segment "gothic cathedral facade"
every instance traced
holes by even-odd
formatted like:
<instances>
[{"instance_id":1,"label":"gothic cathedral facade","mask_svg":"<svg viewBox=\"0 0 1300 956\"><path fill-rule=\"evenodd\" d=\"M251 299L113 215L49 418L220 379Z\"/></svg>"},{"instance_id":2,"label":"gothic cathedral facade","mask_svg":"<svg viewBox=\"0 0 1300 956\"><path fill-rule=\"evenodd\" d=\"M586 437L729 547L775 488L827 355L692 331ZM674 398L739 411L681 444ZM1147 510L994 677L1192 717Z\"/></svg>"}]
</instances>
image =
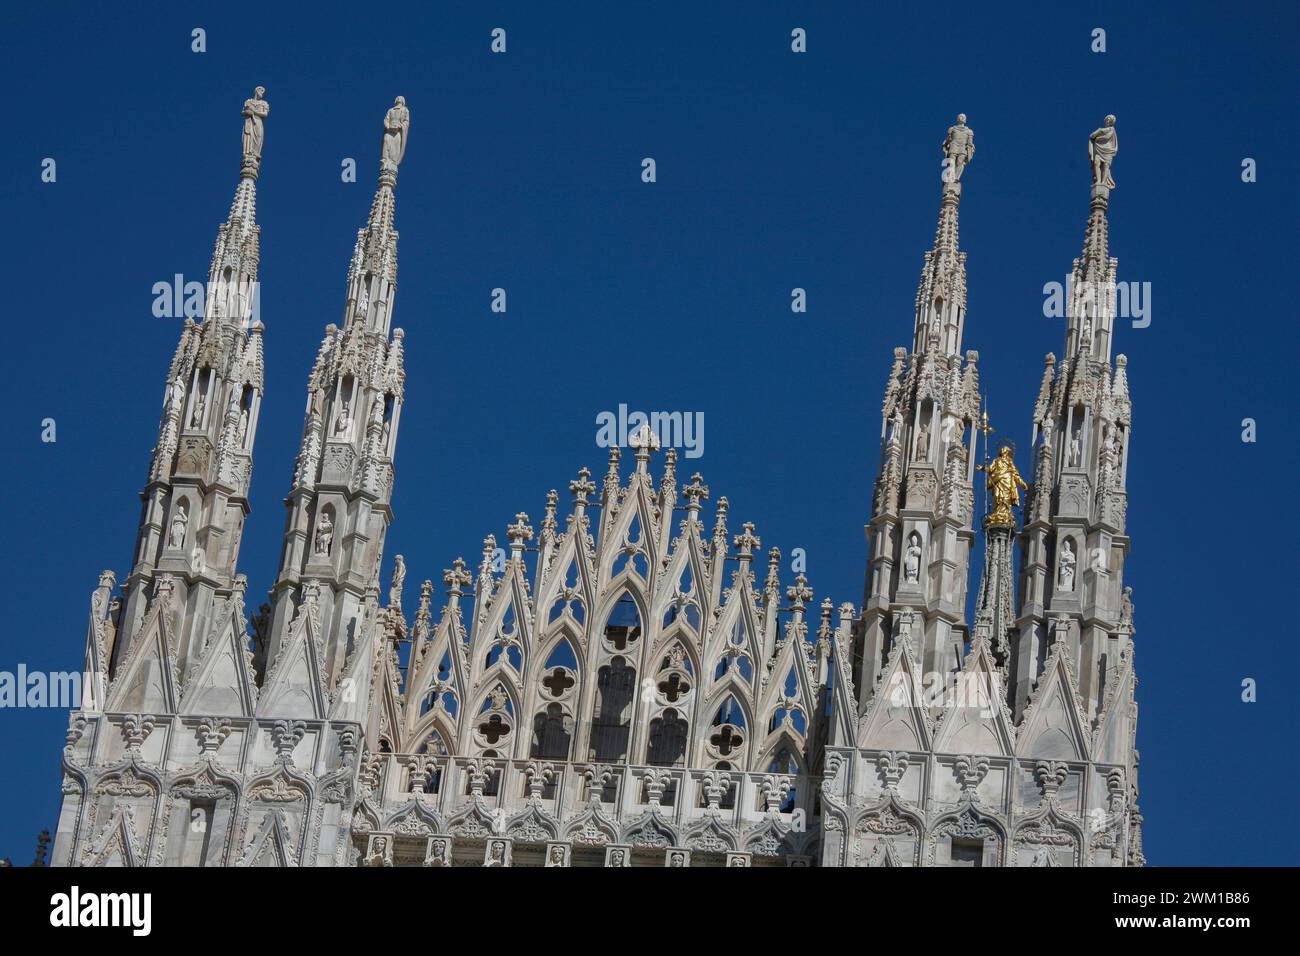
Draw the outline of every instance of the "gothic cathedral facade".
<instances>
[{"instance_id":1,"label":"gothic cathedral facade","mask_svg":"<svg viewBox=\"0 0 1300 956\"><path fill-rule=\"evenodd\" d=\"M249 318L260 265L256 197L266 105L261 88L244 106L243 162L228 218L218 229L201 322L187 319L171 365L130 573L103 572L89 602L83 706L69 715L54 866L1142 866L1131 599L1123 580L1130 412L1125 355L1111 357L1117 261L1108 254L1107 224L1114 122L1100 129L1083 253L1074 263L1063 358L1049 354L1033 412L1032 483L987 465L989 490L1027 488L1023 510L983 520L983 570L974 601L968 601L981 439L989 452L974 351L963 351L967 301L957 216L974 139L961 116L944 146L949 158L934 245L924 256L911 349L896 348L885 392L863 606L815 600L804 574L783 583L780 549L764 549L750 521L733 530L726 497L712 497L699 474L679 480L676 455L647 430L611 450L603 477L582 468L567 485L568 511L552 489L537 528L520 512L501 546L489 534L475 567L458 558L442 575L443 597L425 580L408 617L399 555L385 595L380 582L404 392L403 331L392 324L397 278L396 186L410 115L400 97L385 118L379 182L351 261L341 325L327 325L311 374L277 577L259 613L246 616L247 579L237 571L264 380L262 324Z\"/></svg>"}]
</instances>

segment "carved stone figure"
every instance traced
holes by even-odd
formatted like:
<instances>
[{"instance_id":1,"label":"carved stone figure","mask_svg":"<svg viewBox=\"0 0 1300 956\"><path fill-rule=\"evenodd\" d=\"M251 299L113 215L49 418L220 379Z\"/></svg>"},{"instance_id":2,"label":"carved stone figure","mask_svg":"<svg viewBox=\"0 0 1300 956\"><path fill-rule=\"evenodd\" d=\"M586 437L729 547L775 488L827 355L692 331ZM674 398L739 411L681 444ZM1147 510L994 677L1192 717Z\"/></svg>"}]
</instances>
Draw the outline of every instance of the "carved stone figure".
<instances>
[{"instance_id":1,"label":"carved stone figure","mask_svg":"<svg viewBox=\"0 0 1300 956\"><path fill-rule=\"evenodd\" d=\"M401 608L401 599L406 569L403 555L398 554L394 559L394 569L389 594L389 607Z\"/></svg>"},{"instance_id":2,"label":"carved stone figure","mask_svg":"<svg viewBox=\"0 0 1300 956\"><path fill-rule=\"evenodd\" d=\"M197 427L201 426L203 420L205 405L204 398L200 395L195 400L190 423L190 427Z\"/></svg>"},{"instance_id":3,"label":"carved stone figure","mask_svg":"<svg viewBox=\"0 0 1300 956\"><path fill-rule=\"evenodd\" d=\"M246 441L249 422L248 408L243 408L240 414L237 437L238 444L242 447Z\"/></svg>"},{"instance_id":4,"label":"carved stone figure","mask_svg":"<svg viewBox=\"0 0 1300 956\"><path fill-rule=\"evenodd\" d=\"M334 527L328 511L323 511L315 535L314 553L319 556L330 556L331 552Z\"/></svg>"},{"instance_id":5,"label":"carved stone figure","mask_svg":"<svg viewBox=\"0 0 1300 956\"><path fill-rule=\"evenodd\" d=\"M904 565L905 580L910 584L918 583L920 566L922 553L921 540L918 533L912 532L909 541L909 546L906 551Z\"/></svg>"},{"instance_id":6,"label":"carved stone figure","mask_svg":"<svg viewBox=\"0 0 1300 956\"><path fill-rule=\"evenodd\" d=\"M393 105L386 114L384 122L384 133L381 163L381 170L395 173L404 156L409 126L409 111L405 105L404 97L397 96Z\"/></svg>"},{"instance_id":7,"label":"carved stone figure","mask_svg":"<svg viewBox=\"0 0 1300 956\"><path fill-rule=\"evenodd\" d=\"M1082 452L1082 429L1078 428L1071 434L1069 445L1068 466L1073 468L1081 466Z\"/></svg>"},{"instance_id":8,"label":"carved stone figure","mask_svg":"<svg viewBox=\"0 0 1300 956\"><path fill-rule=\"evenodd\" d=\"M943 144L943 149L947 164L945 171L945 182L958 182L966 166L973 157L975 151L973 131L965 125L967 115L958 113L956 125L949 128Z\"/></svg>"},{"instance_id":9,"label":"carved stone figure","mask_svg":"<svg viewBox=\"0 0 1300 956\"><path fill-rule=\"evenodd\" d=\"M1072 592L1075 574L1076 557L1073 545L1069 538L1065 538L1062 543L1062 547L1059 562L1059 574L1060 590Z\"/></svg>"},{"instance_id":10,"label":"carved stone figure","mask_svg":"<svg viewBox=\"0 0 1300 956\"><path fill-rule=\"evenodd\" d=\"M335 420L334 433L335 438L349 436L352 426L352 419L349 402L344 401Z\"/></svg>"},{"instance_id":11,"label":"carved stone figure","mask_svg":"<svg viewBox=\"0 0 1300 956\"><path fill-rule=\"evenodd\" d=\"M179 548L183 547L188 521L188 514L186 505L182 502L173 514L171 522L168 544L170 548Z\"/></svg>"},{"instance_id":12,"label":"carved stone figure","mask_svg":"<svg viewBox=\"0 0 1300 956\"><path fill-rule=\"evenodd\" d=\"M266 90L259 85L255 89L253 97L245 101L241 114L244 118L242 146L243 154L243 165L256 168L260 163L264 136L263 121L269 114L269 104L262 97Z\"/></svg>"},{"instance_id":13,"label":"carved stone figure","mask_svg":"<svg viewBox=\"0 0 1300 956\"><path fill-rule=\"evenodd\" d=\"M916 444L915 457L916 460L923 460L928 459L930 439L929 423L927 422L921 425L918 431Z\"/></svg>"},{"instance_id":14,"label":"carved stone figure","mask_svg":"<svg viewBox=\"0 0 1300 956\"><path fill-rule=\"evenodd\" d=\"M1106 115L1103 126L1092 133L1089 138L1089 157L1092 168L1094 186L1101 186L1112 190L1116 185L1111 175L1111 166L1118 149L1117 133L1115 128L1116 116Z\"/></svg>"},{"instance_id":15,"label":"carved stone figure","mask_svg":"<svg viewBox=\"0 0 1300 956\"><path fill-rule=\"evenodd\" d=\"M185 387L179 377L174 380L169 388L167 406L169 410L179 412L183 405L185 394Z\"/></svg>"}]
</instances>

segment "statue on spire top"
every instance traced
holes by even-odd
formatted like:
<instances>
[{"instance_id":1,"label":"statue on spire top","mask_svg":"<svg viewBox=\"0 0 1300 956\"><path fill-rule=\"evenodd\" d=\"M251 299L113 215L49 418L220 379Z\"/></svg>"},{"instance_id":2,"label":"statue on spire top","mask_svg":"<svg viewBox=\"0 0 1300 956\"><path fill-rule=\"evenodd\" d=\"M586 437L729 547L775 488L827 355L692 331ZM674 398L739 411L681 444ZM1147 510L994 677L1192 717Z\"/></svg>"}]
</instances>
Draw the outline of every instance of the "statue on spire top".
<instances>
[{"instance_id":1,"label":"statue on spire top","mask_svg":"<svg viewBox=\"0 0 1300 956\"><path fill-rule=\"evenodd\" d=\"M252 98L246 100L241 111L244 121L242 137L242 167L256 171L260 164L264 134L263 121L269 114L269 103L262 98L266 88L257 85Z\"/></svg>"},{"instance_id":2,"label":"statue on spire top","mask_svg":"<svg viewBox=\"0 0 1300 956\"><path fill-rule=\"evenodd\" d=\"M994 500L994 509L986 518L985 526L1014 526L1015 520L1012 509L1020 505L1019 489L1027 489L1028 485L1024 481L1015 464L1011 447L1004 443L999 450L998 456L988 466L976 465L977 469L988 473L987 487Z\"/></svg>"},{"instance_id":3,"label":"statue on spire top","mask_svg":"<svg viewBox=\"0 0 1300 956\"><path fill-rule=\"evenodd\" d=\"M385 127L381 158L381 172L395 173L403 158L406 145L409 123L409 113L403 96L397 96L393 105L387 112L384 122Z\"/></svg>"},{"instance_id":4,"label":"statue on spire top","mask_svg":"<svg viewBox=\"0 0 1300 956\"><path fill-rule=\"evenodd\" d=\"M975 152L973 131L965 125L966 115L962 113L957 116L957 124L949 128L943 144L945 158L943 179L945 183L954 183L959 181L966 165L970 162Z\"/></svg>"},{"instance_id":5,"label":"statue on spire top","mask_svg":"<svg viewBox=\"0 0 1300 956\"><path fill-rule=\"evenodd\" d=\"M1116 116L1106 115L1103 126L1092 133L1089 138L1089 158L1092 166L1093 186L1103 186L1109 189L1115 188L1115 183L1111 175L1111 166L1118 149L1117 133L1115 129Z\"/></svg>"}]
</instances>

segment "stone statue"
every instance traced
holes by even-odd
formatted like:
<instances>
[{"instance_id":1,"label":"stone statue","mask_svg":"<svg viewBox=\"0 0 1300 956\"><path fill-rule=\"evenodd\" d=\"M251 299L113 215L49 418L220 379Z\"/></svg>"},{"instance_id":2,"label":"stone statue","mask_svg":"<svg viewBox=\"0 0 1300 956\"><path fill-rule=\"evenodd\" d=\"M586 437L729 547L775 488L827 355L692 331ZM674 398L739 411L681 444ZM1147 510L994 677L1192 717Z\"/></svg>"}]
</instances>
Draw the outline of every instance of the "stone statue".
<instances>
[{"instance_id":1,"label":"stone statue","mask_svg":"<svg viewBox=\"0 0 1300 956\"><path fill-rule=\"evenodd\" d=\"M966 114L957 114L957 124L949 128L943 144L943 149L946 160L944 175L944 182L958 182L966 166L973 157L975 151L973 131L965 125Z\"/></svg>"},{"instance_id":2,"label":"stone statue","mask_svg":"<svg viewBox=\"0 0 1300 956\"><path fill-rule=\"evenodd\" d=\"M919 571L922 552L920 536L914 531L909 538L909 546L906 552L904 564L905 581L913 585L919 581Z\"/></svg>"},{"instance_id":3,"label":"stone statue","mask_svg":"<svg viewBox=\"0 0 1300 956\"><path fill-rule=\"evenodd\" d=\"M246 440L249 422L248 409L243 407L240 414L238 429L238 445L243 446Z\"/></svg>"},{"instance_id":4,"label":"stone statue","mask_svg":"<svg viewBox=\"0 0 1300 956\"><path fill-rule=\"evenodd\" d=\"M385 129L381 157L381 172L396 172L404 156L409 126L409 111L406 107L404 97L398 96L385 117L384 124Z\"/></svg>"},{"instance_id":5,"label":"stone statue","mask_svg":"<svg viewBox=\"0 0 1300 956\"><path fill-rule=\"evenodd\" d=\"M1120 624L1132 630L1134 617L1134 608L1132 600L1132 586L1126 586L1123 591L1120 615Z\"/></svg>"},{"instance_id":6,"label":"stone statue","mask_svg":"<svg viewBox=\"0 0 1300 956\"><path fill-rule=\"evenodd\" d=\"M1089 138L1089 157L1092 167L1093 178L1092 182L1094 186L1103 186L1110 190L1116 186L1111 174L1111 166L1118 149L1117 133L1115 129L1115 115L1106 115L1103 126L1092 133Z\"/></svg>"},{"instance_id":7,"label":"stone statue","mask_svg":"<svg viewBox=\"0 0 1300 956\"><path fill-rule=\"evenodd\" d=\"M190 423L190 427L199 427L203 419L205 405L203 397L200 395L195 400L194 406Z\"/></svg>"},{"instance_id":8,"label":"stone statue","mask_svg":"<svg viewBox=\"0 0 1300 956\"><path fill-rule=\"evenodd\" d=\"M388 453L391 431L391 419L386 419L383 424L381 435L381 449L384 453Z\"/></svg>"},{"instance_id":9,"label":"stone statue","mask_svg":"<svg viewBox=\"0 0 1300 956\"><path fill-rule=\"evenodd\" d=\"M188 520L188 514L185 506L182 502L175 512L171 521L168 545L172 548L179 548L183 546Z\"/></svg>"},{"instance_id":10,"label":"stone statue","mask_svg":"<svg viewBox=\"0 0 1300 956\"><path fill-rule=\"evenodd\" d=\"M1063 540L1059 562L1059 578L1060 590L1072 592L1075 574L1075 566L1077 560L1071 540L1067 538Z\"/></svg>"},{"instance_id":11,"label":"stone statue","mask_svg":"<svg viewBox=\"0 0 1300 956\"><path fill-rule=\"evenodd\" d=\"M401 598L406 570L403 555L395 555L394 564L394 570L389 595L389 607L401 608Z\"/></svg>"},{"instance_id":12,"label":"stone statue","mask_svg":"<svg viewBox=\"0 0 1300 956\"><path fill-rule=\"evenodd\" d=\"M551 846L549 861L551 866L564 866L565 852L563 846Z\"/></svg>"},{"instance_id":13,"label":"stone statue","mask_svg":"<svg viewBox=\"0 0 1300 956\"><path fill-rule=\"evenodd\" d=\"M319 556L329 556L331 552L334 527L328 511L322 513L316 532L314 552Z\"/></svg>"},{"instance_id":14,"label":"stone statue","mask_svg":"<svg viewBox=\"0 0 1300 956\"><path fill-rule=\"evenodd\" d=\"M1078 467L1081 462L1081 438L1082 430L1080 429L1073 432L1069 446L1069 454L1068 467Z\"/></svg>"},{"instance_id":15,"label":"stone statue","mask_svg":"<svg viewBox=\"0 0 1300 956\"><path fill-rule=\"evenodd\" d=\"M1016 467L1010 447L1004 444L999 451L998 457L988 466L978 465L977 469L988 471L987 488L994 498L994 508L986 520L987 525L1014 525L1014 515L1011 508L1020 506L1019 489L1028 489Z\"/></svg>"},{"instance_id":16,"label":"stone statue","mask_svg":"<svg viewBox=\"0 0 1300 956\"><path fill-rule=\"evenodd\" d=\"M681 868L685 866L685 858L683 854L679 852L672 852L670 859L670 866L674 868Z\"/></svg>"},{"instance_id":17,"label":"stone statue","mask_svg":"<svg viewBox=\"0 0 1300 956\"><path fill-rule=\"evenodd\" d=\"M171 384L168 394L168 402L167 404L169 411L174 411L178 413L182 407L185 395L185 389L179 375Z\"/></svg>"},{"instance_id":18,"label":"stone statue","mask_svg":"<svg viewBox=\"0 0 1300 956\"><path fill-rule=\"evenodd\" d=\"M263 87L257 86L253 97L245 101L241 114L244 118L242 142L243 157L242 166L256 168L260 163L264 134L263 121L269 114L269 105L262 97L265 92Z\"/></svg>"},{"instance_id":19,"label":"stone statue","mask_svg":"<svg viewBox=\"0 0 1300 956\"><path fill-rule=\"evenodd\" d=\"M928 458L930 437L928 423L923 423L918 431L915 455L915 460L923 460Z\"/></svg>"},{"instance_id":20,"label":"stone statue","mask_svg":"<svg viewBox=\"0 0 1300 956\"><path fill-rule=\"evenodd\" d=\"M344 401L335 422L334 431L335 437L346 437L350 432L352 424L352 420L349 403Z\"/></svg>"}]
</instances>

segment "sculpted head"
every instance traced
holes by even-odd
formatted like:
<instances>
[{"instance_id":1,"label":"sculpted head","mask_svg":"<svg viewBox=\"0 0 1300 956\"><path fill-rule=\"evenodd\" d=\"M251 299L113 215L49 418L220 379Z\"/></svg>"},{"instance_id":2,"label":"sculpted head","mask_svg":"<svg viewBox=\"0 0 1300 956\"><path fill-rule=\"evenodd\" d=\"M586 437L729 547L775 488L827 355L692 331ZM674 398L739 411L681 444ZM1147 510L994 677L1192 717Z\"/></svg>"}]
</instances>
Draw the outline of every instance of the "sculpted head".
<instances>
[{"instance_id":1,"label":"sculpted head","mask_svg":"<svg viewBox=\"0 0 1300 956\"><path fill-rule=\"evenodd\" d=\"M1111 127L1115 125L1116 119L1115 115L1109 114L1105 117L1104 124L1107 127Z\"/></svg>"},{"instance_id":2,"label":"sculpted head","mask_svg":"<svg viewBox=\"0 0 1300 956\"><path fill-rule=\"evenodd\" d=\"M966 123L967 117L965 113L959 113L957 116L957 125L963 125Z\"/></svg>"}]
</instances>

